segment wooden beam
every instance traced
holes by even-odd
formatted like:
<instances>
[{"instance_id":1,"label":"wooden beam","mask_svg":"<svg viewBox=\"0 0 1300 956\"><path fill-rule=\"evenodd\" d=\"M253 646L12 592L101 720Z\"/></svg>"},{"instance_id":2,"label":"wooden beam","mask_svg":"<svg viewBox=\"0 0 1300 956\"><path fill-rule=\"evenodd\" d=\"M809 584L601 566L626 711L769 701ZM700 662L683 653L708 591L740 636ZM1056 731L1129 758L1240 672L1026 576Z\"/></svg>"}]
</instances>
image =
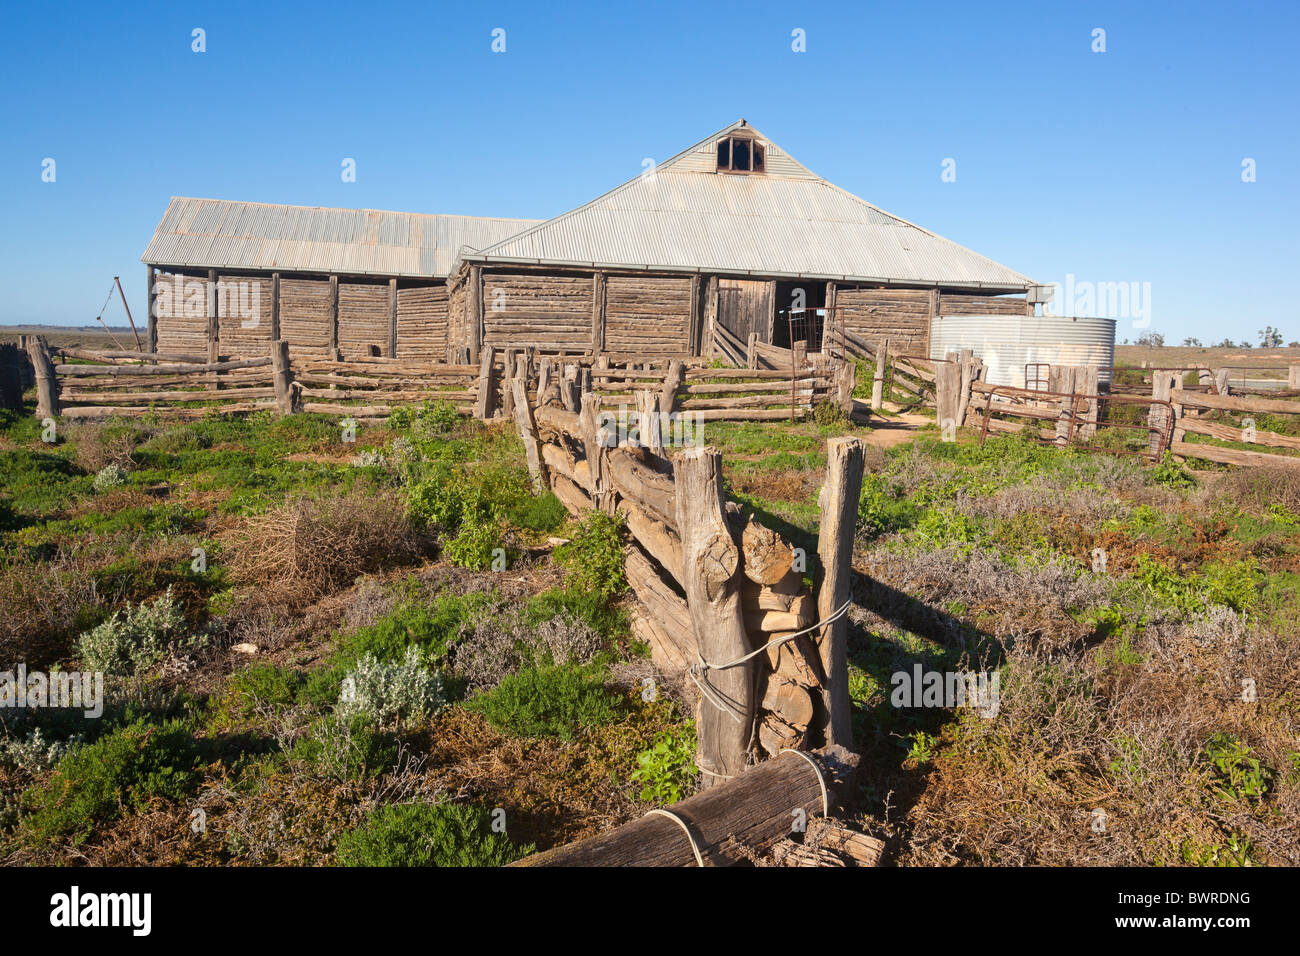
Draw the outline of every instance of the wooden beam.
<instances>
[{"instance_id":1,"label":"wooden beam","mask_svg":"<svg viewBox=\"0 0 1300 956\"><path fill-rule=\"evenodd\" d=\"M739 577L740 553L729 528L724 507L721 455L715 448L689 448L676 458L676 523L682 543L685 589L696 642L705 665L698 679L708 690L697 707L696 720L698 739L697 765L705 772L705 787L710 787L742 773L750 747L755 704L753 660L723 668L751 651L743 618Z\"/></svg>"},{"instance_id":2,"label":"wooden beam","mask_svg":"<svg viewBox=\"0 0 1300 956\"><path fill-rule=\"evenodd\" d=\"M817 620L826 621L849 599L854 533L865 462L865 446L860 439L841 437L827 440L827 475L819 497L820 513L818 551L822 572L817 594ZM825 743L852 748L852 736L847 659L848 618L844 616L820 629L817 642L826 682L821 690L828 719Z\"/></svg>"}]
</instances>

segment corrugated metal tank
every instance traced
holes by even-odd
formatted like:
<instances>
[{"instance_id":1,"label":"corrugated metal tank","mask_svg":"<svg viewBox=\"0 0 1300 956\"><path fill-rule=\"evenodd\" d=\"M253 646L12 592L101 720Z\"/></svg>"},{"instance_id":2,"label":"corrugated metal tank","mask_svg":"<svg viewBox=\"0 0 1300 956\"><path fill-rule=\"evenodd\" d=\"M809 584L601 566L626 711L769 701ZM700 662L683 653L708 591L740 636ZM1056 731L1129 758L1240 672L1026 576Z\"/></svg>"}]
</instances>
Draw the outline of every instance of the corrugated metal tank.
<instances>
[{"instance_id":1,"label":"corrugated metal tank","mask_svg":"<svg viewBox=\"0 0 1300 956\"><path fill-rule=\"evenodd\" d=\"M1102 367L1098 381L1108 383L1114 360L1116 319L1086 317L991 315L946 315L934 318L931 323L930 358L941 359L948 353L968 348L986 364L986 381L995 384L1026 387L1026 365L1037 364ZM1035 370L1029 370L1031 380Z\"/></svg>"}]
</instances>

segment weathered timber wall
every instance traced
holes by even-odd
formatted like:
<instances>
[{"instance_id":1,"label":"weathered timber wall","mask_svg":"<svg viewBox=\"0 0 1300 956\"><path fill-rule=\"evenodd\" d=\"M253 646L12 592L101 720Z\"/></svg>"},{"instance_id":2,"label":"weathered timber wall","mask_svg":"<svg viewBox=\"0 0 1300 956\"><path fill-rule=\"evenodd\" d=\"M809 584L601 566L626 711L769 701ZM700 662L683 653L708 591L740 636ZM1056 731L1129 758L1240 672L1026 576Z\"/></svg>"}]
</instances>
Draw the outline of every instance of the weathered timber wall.
<instances>
[{"instance_id":1,"label":"weathered timber wall","mask_svg":"<svg viewBox=\"0 0 1300 956\"><path fill-rule=\"evenodd\" d=\"M159 273L155 281L155 307L157 311L158 351L165 352L207 353L207 292L205 279L174 273Z\"/></svg>"},{"instance_id":2,"label":"weathered timber wall","mask_svg":"<svg viewBox=\"0 0 1300 956\"><path fill-rule=\"evenodd\" d=\"M605 315L605 351L644 355L648 357L685 356L690 354L691 278L609 275L606 286Z\"/></svg>"},{"instance_id":3,"label":"weathered timber wall","mask_svg":"<svg viewBox=\"0 0 1300 956\"><path fill-rule=\"evenodd\" d=\"M484 343L499 349L531 347L547 350L584 353L590 351L592 339L593 285L591 276L554 275L490 271L483 274L483 309Z\"/></svg>"},{"instance_id":4,"label":"weathered timber wall","mask_svg":"<svg viewBox=\"0 0 1300 956\"><path fill-rule=\"evenodd\" d=\"M288 342L291 356L323 357L328 354L329 326L331 319L330 284L328 279L282 278L280 296L280 336Z\"/></svg>"},{"instance_id":5,"label":"weathered timber wall","mask_svg":"<svg viewBox=\"0 0 1300 956\"><path fill-rule=\"evenodd\" d=\"M870 342L885 338L890 339L890 350L896 354L928 354L930 321L933 314L935 293L927 290L881 289L857 289L841 287L836 289L836 307L846 330Z\"/></svg>"},{"instance_id":6,"label":"weathered timber wall","mask_svg":"<svg viewBox=\"0 0 1300 956\"><path fill-rule=\"evenodd\" d=\"M445 359L448 340L448 296L446 284L428 287L398 288L398 358L425 357L440 361Z\"/></svg>"},{"instance_id":7,"label":"weathered timber wall","mask_svg":"<svg viewBox=\"0 0 1300 956\"><path fill-rule=\"evenodd\" d=\"M938 315L1033 315L1033 307L1024 296L991 296L956 293L940 293Z\"/></svg>"},{"instance_id":8,"label":"weathered timber wall","mask_svg":"<svg viewBox=\"0 0 1300 956\"><path fill-rule=\"evenodd\" d=\"M345 355L366 355L371 346L379 347L380 355L389 356L389 293L387 284L348 282L339 282L339 320L338 337L340 351Z\"/></svg>"}]
</instances>

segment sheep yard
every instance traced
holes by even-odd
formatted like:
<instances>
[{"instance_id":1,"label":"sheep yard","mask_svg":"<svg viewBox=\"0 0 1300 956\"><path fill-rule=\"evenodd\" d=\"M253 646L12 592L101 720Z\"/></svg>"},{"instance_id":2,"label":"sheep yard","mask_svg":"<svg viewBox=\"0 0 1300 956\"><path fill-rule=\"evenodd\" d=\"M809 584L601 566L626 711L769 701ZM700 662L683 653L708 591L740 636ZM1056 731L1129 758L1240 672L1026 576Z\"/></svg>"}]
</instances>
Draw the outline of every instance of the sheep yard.
<instances>
[{"instance_id":1,"label":"sheep yard","mask_svg":"<svg viewBox=\"0 0 1300 956\"><path fill-rule=\"evenodd\" d=\"M502 865L612 830L698 791L696 689L687 678L662 673L635 626L621 516L573 510L530 480L527 451L512 422L466 419L447 403L427 402L349 430L330 414L210 416L177 423L159 415L60 424L52 442L30 410L0 413L0 649L4 667L55 676L70 669L104 674L102 715L66 708L4 708L0 750L0 852L8 865ZM863 426L831 410L799 421L707 422L698 438L721 453L726 498L814 555L829 440L851 435L867 446L853 545L848 645L852 738L861 759L844 816L854 830L881 841L886 865L1297 865L1300 861L1300 614L1300 473L1279 467L1243 469L1050 448L1021 435L945 434L931 423L896 441L887 415ZM980 675L979 701L951 699L934 675Z\"/></svg>"}]
</instances>

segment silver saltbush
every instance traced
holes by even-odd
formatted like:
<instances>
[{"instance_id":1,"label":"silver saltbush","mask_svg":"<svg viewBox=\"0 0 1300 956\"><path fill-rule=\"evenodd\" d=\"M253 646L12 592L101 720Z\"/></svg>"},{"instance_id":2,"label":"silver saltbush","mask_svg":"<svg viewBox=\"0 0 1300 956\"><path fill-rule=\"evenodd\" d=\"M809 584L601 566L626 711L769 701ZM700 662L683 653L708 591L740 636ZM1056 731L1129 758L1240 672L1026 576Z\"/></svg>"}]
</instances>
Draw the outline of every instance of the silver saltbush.
<instances>
[{"instance_id":1,"label":"silver saltbush","mask_svg":"<svg viewBox=\"0 0 1300 956\"><path fill-rule=\"evenodd\" d=\"M84 669L124 676L129 676L148 669L178 652L199 645L203 639L188 637L183 614L169 588L163 596L150 603L127 607L125 613L116 612L108 619L78 639L78 652Z\"/></svg>"},{"instance_id":2,"label":"silver saltbush","mask_svg":"<svg viewBox=\"0 0 1300 956\"><path fill-rule=\"evenodd\" d=\"M344 680L337 711L345 718L360 714L370 717L381 725L407 724L427 717L447 706L446 694L441 676L424 665L418 648L408 646L403 661L396 663L385 663L370 655L363 657Z\"/></svg>"},{"instance_id":3,"label":"silver saltbush","mask_svg":"<svg viewBox=\"0 0 1300 956\"><path fill-rule=\"evenodd\" d=\"M125 483L126 473L120 466L114 463L110 463L98 472L93 481L93 488L96 493L101 493L121 486Z\"/></svg>"}]
</instances>

